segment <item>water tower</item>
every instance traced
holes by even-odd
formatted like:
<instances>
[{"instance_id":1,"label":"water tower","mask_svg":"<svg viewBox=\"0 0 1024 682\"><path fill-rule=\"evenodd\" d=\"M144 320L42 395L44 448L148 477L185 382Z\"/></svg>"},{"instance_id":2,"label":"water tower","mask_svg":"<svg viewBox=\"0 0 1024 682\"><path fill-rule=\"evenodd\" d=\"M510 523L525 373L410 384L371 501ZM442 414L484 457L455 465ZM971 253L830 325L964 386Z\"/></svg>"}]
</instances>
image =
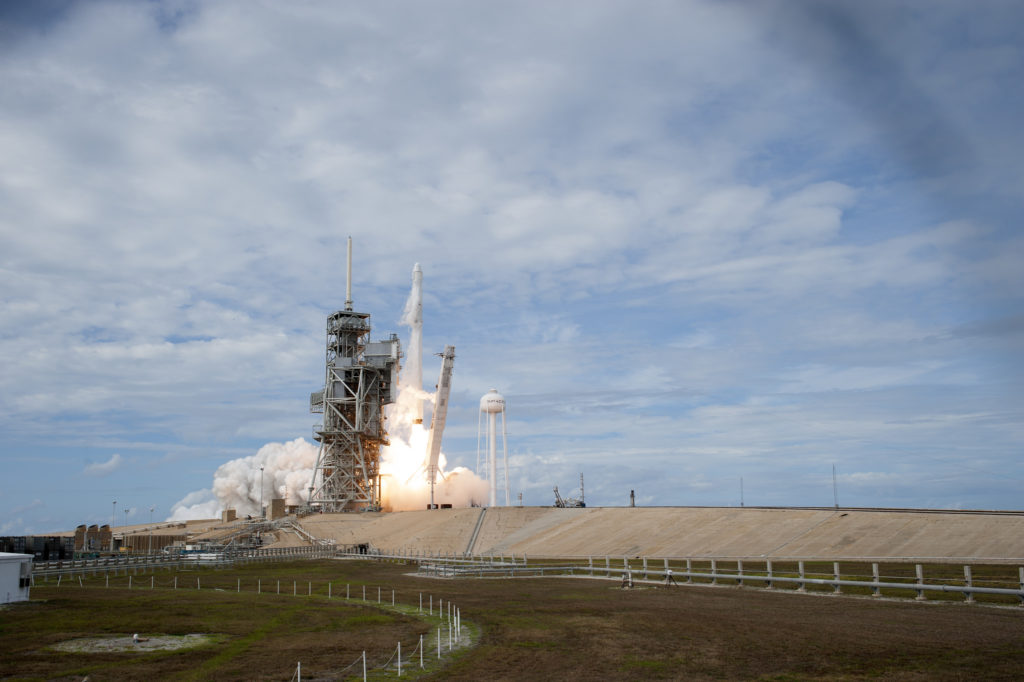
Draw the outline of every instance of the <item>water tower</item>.
<instances>
[{"instance_id":1,"label":"water tower","mask_svg":"<svg viewBox=\"0 0 1024 682\"><path fill-rule=\"evenodd\" d=\"M501 414L501 436L503 456L503 462L505 506L510 506L510 496L505 415L506 406L504 397L496 389L492 389L480 399L480 413L478 421L478 447L477 472L486 472L486 477L489 483L490 493L489 506L497 506L497 480L498 476L497 455L497 416ZM481 468L481 441L484 434L484 414L487 418L486 430L487 458L485 466Z\"/></svg>"}]
</instances>

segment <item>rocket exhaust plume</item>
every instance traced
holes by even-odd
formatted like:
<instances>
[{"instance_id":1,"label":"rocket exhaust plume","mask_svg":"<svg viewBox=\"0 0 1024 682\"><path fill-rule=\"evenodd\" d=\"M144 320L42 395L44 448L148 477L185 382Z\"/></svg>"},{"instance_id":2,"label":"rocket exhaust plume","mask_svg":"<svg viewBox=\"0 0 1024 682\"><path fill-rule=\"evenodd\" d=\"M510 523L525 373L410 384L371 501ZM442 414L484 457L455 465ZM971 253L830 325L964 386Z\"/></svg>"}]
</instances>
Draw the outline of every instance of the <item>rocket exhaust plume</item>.
<instances>
[{"instance_id":1,"label":"rocket exhaust plume","mask_svg":"<svg viewBox=\"0 0 1024 682\"><path fill-rule=\"evenodd\" d=\"M433 403L434 395L422 390L422 270L417 263L412 272L412 288L405 306L402 323L410 327L410 341L405 365L402 369L398 398L388 409L388 427L390 444L381 450L382 493L385 509L390 511L425 509L431 501L431 491L427 475L429 430L423 423L424 401ZM434 501L460 507L484 503L487 498L488 484L469 469L460 466L446 472L447 458L442 451L438 459L438 477L440 481L434 491Z\"/></svg>"}]
</instances>

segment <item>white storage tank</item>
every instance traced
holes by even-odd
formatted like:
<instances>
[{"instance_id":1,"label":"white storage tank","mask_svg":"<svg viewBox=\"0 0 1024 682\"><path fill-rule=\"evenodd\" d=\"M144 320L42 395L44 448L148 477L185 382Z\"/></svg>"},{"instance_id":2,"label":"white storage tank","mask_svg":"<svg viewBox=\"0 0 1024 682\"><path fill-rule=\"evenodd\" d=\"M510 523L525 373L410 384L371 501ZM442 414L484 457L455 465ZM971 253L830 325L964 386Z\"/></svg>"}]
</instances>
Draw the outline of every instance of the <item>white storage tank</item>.
<instances>
[{"instance_id":1,"label":"white storage tank","mask_svg":"<svg viewBox=\"0 0 1024 682\"><path fill-rule=\"evenodd\" d=\"M32 568L32 555L7 553L0 553L0 603L8 603L29 600L29 596Z\"/></svg>"}]
</instances>

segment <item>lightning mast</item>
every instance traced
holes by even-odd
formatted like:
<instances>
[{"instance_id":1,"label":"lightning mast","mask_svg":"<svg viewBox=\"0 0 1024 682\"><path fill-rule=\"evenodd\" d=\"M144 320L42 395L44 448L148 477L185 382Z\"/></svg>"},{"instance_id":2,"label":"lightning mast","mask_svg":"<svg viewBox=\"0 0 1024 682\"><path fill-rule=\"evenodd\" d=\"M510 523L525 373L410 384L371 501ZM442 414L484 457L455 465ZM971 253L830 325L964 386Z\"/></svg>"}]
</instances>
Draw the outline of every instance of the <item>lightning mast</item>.
<instances>
[{"instance_id":1,"label":"lightning mast","mask_svg":"<svg viewBox=\"0 0 1024 682\"><path fill-rule=\"evenodd\" d=\"M370 342L369 313L354 312L352 308L352 240L349 236L347 252L346 292L345 309L328 315L326 329L325 387L310 395L310 411L315 414L323 414L323 423L314 426L314 438L320 446L310 490L310 506L324 512L380 510L381 488L379 472L381 446L388 444L384 421L383 406L394 402L401 354L399 338L393 334L385 341Z\"/></svg>"}]
</instances>

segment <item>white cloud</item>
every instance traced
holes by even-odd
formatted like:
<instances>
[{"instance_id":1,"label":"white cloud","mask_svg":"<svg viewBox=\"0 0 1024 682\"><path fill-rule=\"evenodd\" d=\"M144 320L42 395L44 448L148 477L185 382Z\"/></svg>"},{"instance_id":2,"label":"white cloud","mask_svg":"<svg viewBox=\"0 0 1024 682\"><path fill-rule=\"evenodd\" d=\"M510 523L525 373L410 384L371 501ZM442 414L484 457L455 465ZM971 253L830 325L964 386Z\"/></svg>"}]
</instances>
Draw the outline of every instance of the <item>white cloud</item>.
<instances>
[{"instance_id":1,"label":"white cloud","mask_svg":"<svg viewBox=\"0 0 1024 682\"><path fill-rule=\"evenodd\" d=\"M83 473L89 476L104 476L109 475L120 468L124 462L124 458L119 454L115 453L106 462L90 463L84 468Z\"/></svg>"}]
</instances>

